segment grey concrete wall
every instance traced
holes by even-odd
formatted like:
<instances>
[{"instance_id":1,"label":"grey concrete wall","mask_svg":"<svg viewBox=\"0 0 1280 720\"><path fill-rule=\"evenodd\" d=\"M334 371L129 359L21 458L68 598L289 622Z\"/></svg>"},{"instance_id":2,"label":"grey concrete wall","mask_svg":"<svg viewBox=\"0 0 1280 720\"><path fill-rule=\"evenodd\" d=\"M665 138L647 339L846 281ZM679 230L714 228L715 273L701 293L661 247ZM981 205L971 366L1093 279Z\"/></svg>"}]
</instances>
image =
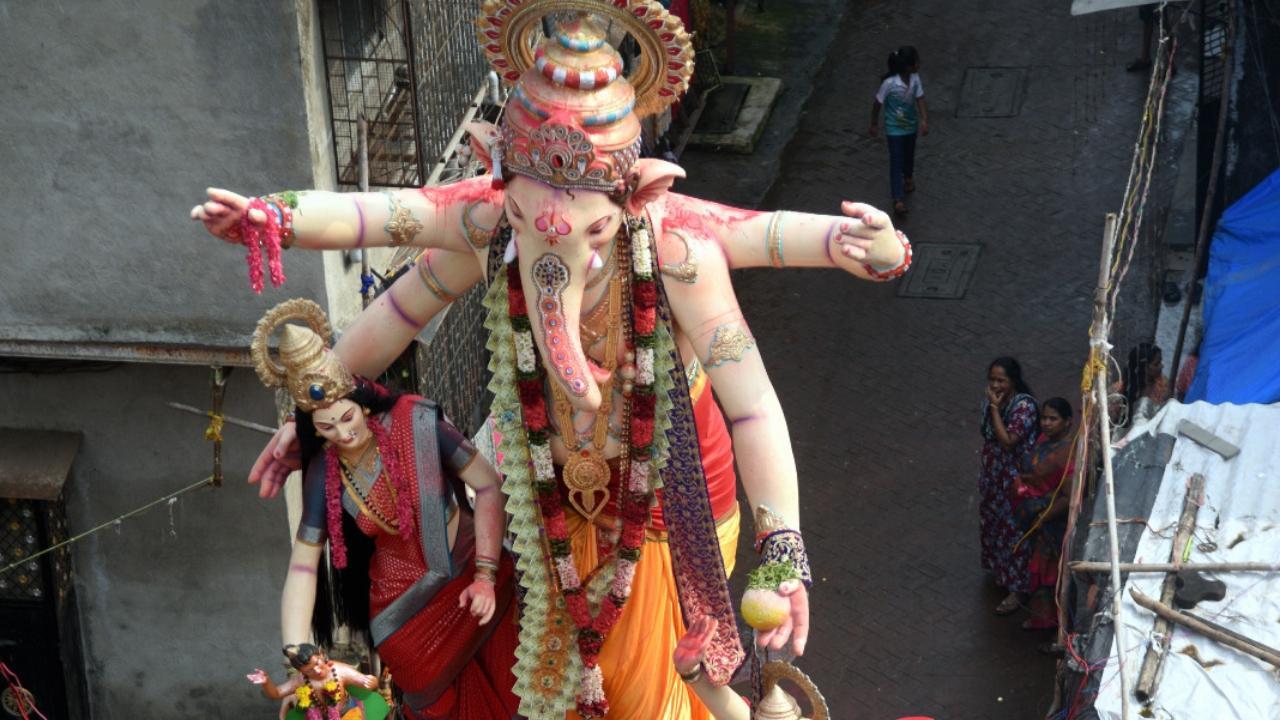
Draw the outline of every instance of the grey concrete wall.
<instances>
[{"instance_id":1,"label":"grey concrete wall","mask_svg":"<svg viewBox=\"0 0 1280 720\"><path fill-rule=\"evenodd\" d=\"M312 26L313 18L300 18L295 0L136 0L132 2L0 0L0 193L0 340L197 344L224 347L243 346L261 311L286 297L308 296L325 304L324 267L319 253L286 254L287 287L255 297L248 288L242 250L213 240L186 217L211 184L250 194L315 186L303 77L315 85L314 66L306 66L300 47L300 25Z\"/></svg>"},{"instance_id":2,"label":"grey concrete wall","mask_svg":"<svg viewBox=\"0 0 1280 720\"><path fill-rule=\"evenodd\" d=\"M191 718L274 717L273 705L243 678L255 667L271 668L280 679L279 600L290 548L283 501L262 502L244 480L264 436L229 426L224 430L227 482L222 488L197 490L168 507L157 508L76 544L73 563L84 638L90 706L94 720ZM211 446L203 440L204 419L165 408L165 400L209 407L209 370L201 368L127 364L107 372L0 375L0 426L81 431L85 437L64 493L72 532L79 532L207 476L211 470ZM233 372L226 393L226 413L265 423L274 421L272 398L248 369Z\"/></svg>"}]
</instances>

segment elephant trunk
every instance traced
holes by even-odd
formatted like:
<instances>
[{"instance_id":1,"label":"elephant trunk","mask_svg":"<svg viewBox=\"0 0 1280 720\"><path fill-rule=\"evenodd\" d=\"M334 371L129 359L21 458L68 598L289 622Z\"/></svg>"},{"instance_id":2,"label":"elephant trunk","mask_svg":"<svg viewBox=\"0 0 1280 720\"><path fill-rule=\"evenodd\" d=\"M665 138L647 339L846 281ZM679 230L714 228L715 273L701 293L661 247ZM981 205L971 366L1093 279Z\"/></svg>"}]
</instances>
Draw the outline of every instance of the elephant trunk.
<instances>
[{"instance_id":1,"label":"elephant trunk","mask_svg":"<svg viewBox=\"0 0 1280 720\"><path fill-rule=\"evenodd\" d=\"M579 323L587 263L587 258L565 258L550 251L532 259L519 255L520 271L524 284L534 339L538 346L546 372L563 391L567 399L576 409L593 412L600 407L602 400L600 385L609 379L611 373L587 357L582 347Z\"/></svg>"}]
</instances>

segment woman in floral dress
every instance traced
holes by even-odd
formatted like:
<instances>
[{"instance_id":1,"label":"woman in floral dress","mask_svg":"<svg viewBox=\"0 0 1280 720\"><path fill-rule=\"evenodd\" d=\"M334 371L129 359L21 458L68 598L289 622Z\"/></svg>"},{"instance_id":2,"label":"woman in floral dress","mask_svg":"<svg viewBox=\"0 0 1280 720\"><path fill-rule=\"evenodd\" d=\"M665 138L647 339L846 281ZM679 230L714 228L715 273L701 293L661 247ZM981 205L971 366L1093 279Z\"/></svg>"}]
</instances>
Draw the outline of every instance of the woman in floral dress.
<instances>
[{"instance_id":1,"label":"woman in floral dress","mask_svg":"<svg viewBox=\"0 0 1280 720\"><path fill-rule=\"evenodd\" d=\"M1015 547L1021 535L1015 523L1010 492L1018 473L1018 461L1034 444L1038 422L1038 407L1030 389L1023 379L1020 363L1011 357L999 357L989 365L982 424L983 445L981 459L979 518L982 568L993 572L998 585L1009 592L996 609L997 614L1008 615L1018 610L1023 595L1030 590L1027 546Z\"/></svg>"}]
</instances>

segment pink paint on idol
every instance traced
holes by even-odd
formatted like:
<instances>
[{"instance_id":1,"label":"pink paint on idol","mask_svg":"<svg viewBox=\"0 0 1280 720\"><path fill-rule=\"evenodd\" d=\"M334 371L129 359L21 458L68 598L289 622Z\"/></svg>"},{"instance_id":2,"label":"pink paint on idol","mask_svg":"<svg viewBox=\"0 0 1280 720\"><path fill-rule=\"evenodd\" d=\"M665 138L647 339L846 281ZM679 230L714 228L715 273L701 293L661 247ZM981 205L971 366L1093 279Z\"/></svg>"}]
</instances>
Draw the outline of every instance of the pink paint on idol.
<instances>
[{"instance_id":1,"label":"pink paint on idol","mask_svg":"<svg viewBox=\"0 0 1280 720\"><path fill-rule=\"evenodd\" d=\"M452 183L446 185L419 189L423 196L428 202L437 207L446 207L461 204L469 205L473 203L482 201L492 204L501 204L503 199L503 192L493 188L491 176L483 175L477 177Z\"/></svg>"},{"instance_id":2,"label":"pink paint on idol","mask_svg":"<svg viewBox=\"0 0 1280 720\"><path fill-rule=\"evenodd\" d=\"M584 397L588 394L587 370L577 359L573 342L568 333L568 324L562 300L563 294L569 284L569 271L560 258L547 252L533 263L531 274L537 289L537 302L549 360L563 386L577 397Z\"/></svg>"}]
</instances>

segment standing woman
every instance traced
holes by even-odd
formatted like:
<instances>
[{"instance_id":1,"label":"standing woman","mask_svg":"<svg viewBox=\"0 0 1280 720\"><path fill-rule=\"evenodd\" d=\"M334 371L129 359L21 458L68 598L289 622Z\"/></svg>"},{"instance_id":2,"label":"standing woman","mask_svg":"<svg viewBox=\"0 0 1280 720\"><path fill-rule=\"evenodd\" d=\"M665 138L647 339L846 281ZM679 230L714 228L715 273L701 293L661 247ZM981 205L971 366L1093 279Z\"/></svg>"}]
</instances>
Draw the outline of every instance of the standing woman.
<instances>
[{"instance_id":1,"label":"standing woman","mask_svg":"<svg viewBox=\"0 0 1280 720\"><path fill-rule=\"evenodd\" d=\"M1031 616L1022 626L1026 630L1051 629L1058 625L1054 601L1059 565L1058 561L1066 527L1069 493L1064 491L1067 479L1073 474L1072 406L1064 398L1054 397L1044 402L1040 414L1040 434L1030 452L1022 458L1012 497L1019 529L1024 535L1019 542L1029 548L1028 574L1030 598L1029 609Z\"/></svg>"},{"instance_id":2,"label":"standing woman","mask_svg":"<svg viewBox=\"0 0 1280 720\"><path fill-rule=\"evenodd\" d=\"M994 572L996 583L1009 593L995 610L1000 615L1013 614L1019 607L1023 594L1030 591L1026 545L1015 548L1021 535L1014 521L1011 491L1017 477L1018 461L1032 446L1039 418L1038 408L1031 390L1024 380L1020 363L1011 357L999 357L989 365L982 423L983 443L981 473L979 480L981 552L982 568Z\"/></svg>"}]
</instances>

